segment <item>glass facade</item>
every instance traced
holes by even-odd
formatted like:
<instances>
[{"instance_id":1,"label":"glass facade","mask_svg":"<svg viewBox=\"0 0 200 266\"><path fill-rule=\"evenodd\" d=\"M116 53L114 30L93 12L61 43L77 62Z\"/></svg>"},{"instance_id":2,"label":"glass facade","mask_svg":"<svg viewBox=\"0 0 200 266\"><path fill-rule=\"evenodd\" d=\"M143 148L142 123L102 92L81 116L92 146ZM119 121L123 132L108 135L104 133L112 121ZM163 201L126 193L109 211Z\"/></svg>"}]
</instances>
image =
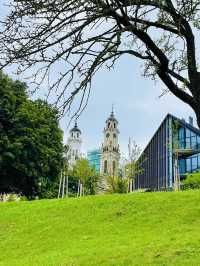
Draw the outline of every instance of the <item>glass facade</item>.
<instances>
[{"instance_id":1,"label":"glass facade","mask_svg":"<svg viewBox=\"0 0 200 266\"><path fill-rule=\"evenodd\" d=\"M196 171L200 168L200 153L198 153L198 151L200 152L200 133L195 132L191 129L187 128L187 125L185 126L182 125L179 129L178 139L179 145L179 149L187 150L191 150L191 155L189 156L185 155L181 156L185 158L179 158L179 172L182 179L188 173L190 173Z\"/></svg>"},{"instance_id":2,"label":"glass facade","mask_svg":"<svg viewBox=\"0 0 200 266\"><path fill-rule=\"evenodd\" d=\"M139 188L154 190L172 189L175 180L174 176L177 168L176 163L176 158L178 155L178 170L181 179L184 179L188 173L190 173L200 169L200 130L194 127L190 124L169 114L163 121L145 149L142 154L139 160L140 166L142 173L137 176L135 181L136 189L141 189Z\"/></svg>"},{"instance_id":3,"label":"glass facade","mask_svg":"<svg viewBox=\"0 0 200 266\"><path fill-rule=\"evenodd\" d=\"M192 150L200 149L200 135L192 131L192 130L182 126L179 129L178 140L179 138L179 148L182 149L194 149Z\"/></svg>"},{"instance_id":4,"label":"glass facade","mask_svg":"<svg viewBox=\"0 0 200 266\"><path fill-rule=\"evenodd\" d=\"M100 165L101 157L101 153L100 149L94 149L96 150L89 151L87 154L87 158L91 166L94 167L97 172L100 173Z\"/></svg>"},{"instance_id":5,"label":"glass facade","mask_svg":"<svg viewBox=\"0 0 200 266\"><path fill-rule=\"evenodd\" d=\"M185 159L180 159L179 162L179 170L181 175L186 175L184 174L189 173L197 171L199 168L200 170L200 153L196 154Z\"/></svg>"}]
</instances>

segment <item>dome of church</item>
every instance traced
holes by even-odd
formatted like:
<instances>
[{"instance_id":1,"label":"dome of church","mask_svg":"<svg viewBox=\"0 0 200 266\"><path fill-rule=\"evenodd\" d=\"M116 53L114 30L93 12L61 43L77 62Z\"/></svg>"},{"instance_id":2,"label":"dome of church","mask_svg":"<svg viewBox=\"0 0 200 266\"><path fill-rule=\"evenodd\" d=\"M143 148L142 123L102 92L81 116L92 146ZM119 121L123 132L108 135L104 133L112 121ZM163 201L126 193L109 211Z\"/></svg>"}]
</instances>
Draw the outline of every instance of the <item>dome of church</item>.
<instances>
[{"instance_id":1,"label":"dome of church","mask_svg":"<svg viewBox=\"0 0 200 266\"><path fill-rule=\"evenodd\" d=\"M118 124L118 122L114 115L114 112L112 111L106 122L111 121L117 122Z\"/></svg>"},{"instance_id":2,"label":"dome of church","mask_svg":"<svg viewBox=\"0 0 200 266\"><path fill-rule=\"evenodd\" d=\"M79 132L81 135L81 130L78 128L77 123L76 121L74 126L70 131L70 133L75 132Z\"/></svg>"}]
</instances>

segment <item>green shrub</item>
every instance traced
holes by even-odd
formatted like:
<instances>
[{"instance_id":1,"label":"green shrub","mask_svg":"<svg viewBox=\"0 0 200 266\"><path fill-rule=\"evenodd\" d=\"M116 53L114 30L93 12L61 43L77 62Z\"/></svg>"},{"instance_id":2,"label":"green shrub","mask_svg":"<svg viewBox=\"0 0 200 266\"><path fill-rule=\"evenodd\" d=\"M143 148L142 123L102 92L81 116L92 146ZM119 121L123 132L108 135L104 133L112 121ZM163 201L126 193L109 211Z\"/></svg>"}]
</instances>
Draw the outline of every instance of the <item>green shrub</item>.
<instances>
[{"instance_id":1,"label":"green shrub","mask_svg":"<svg viewBox=\"0 0 200 266\"><path fill-rule=\"evenodd\" d=\"M20 201L28 201L28 198L25 196L21 196L20 199Z\"/></svg>"},{"instance_id":2,"label":"green shrub","mask_svg":"<svg viewBox=\"0 0 200 266\"><path fill-rule=\"evenodd\" d=\"M113 194L111 193L128 193L128 179L122 178L120 177L108 176L106 182L107 180L107 191L106 189L107 193Z\"/></svg>"},{"instance_id":3,"label":"green shrub","mask_svg":"<svg viewBox=\"0 0 200 266\"><path fill-rule=\"evenodd\" d=\"M200 189L200 171L190 174L188 174L186 178L182 183L182 187L184 190L189 189Z\"/></svg>"},{"instance_id":4,"label":"green shrub","mask_svg":"<svg viewBox=\"0 0 200 266\"><path fill-rule=\"evenodd\" d=\"M17 197L16 194L10 194L8 198L8 202L16 201Z\"/></svg>"}]
</instances>

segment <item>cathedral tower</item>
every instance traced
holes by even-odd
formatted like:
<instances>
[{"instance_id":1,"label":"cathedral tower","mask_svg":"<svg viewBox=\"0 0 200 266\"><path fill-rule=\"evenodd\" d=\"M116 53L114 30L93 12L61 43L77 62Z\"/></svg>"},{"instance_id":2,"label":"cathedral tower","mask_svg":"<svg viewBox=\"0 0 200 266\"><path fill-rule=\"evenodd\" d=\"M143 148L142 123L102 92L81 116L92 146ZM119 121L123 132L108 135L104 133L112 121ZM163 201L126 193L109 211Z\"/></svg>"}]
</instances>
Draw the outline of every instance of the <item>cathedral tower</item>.
<instances>
[{"instance_id":1,"label":"cathedral tower","mask_svg":"<svg viewBox=\"0 0 200 266\"><path fill-rule=\"evenodd\" d=\"M81 130L78 128L77 123L76 121L75 124L73 128L71 129L69 133L70 133L67 144L68 149L67 152L67 156L69 164L69 168L71 168L71 170L74 164L75 164L76 160L81 158L81 146L82 142L81 137Z\"/></svg>"},{"instance_id":2,"label":"cathedral tower","mask_svg":"<svg viewBox=\"0 0 200 266\"><path fill-rule=\"evenodd\" d=\"M119 131L118 128L118 122L115 117L114 114L113 109L111 113L111 114L107 120L106 121L106 126L103 131L104 135L104 141L102 145L101 167L101 172L100 170L101 175L105 175L116 176L118 175L119 162L120 158L120 154L118 140Z\"/></svg>"}]
</instances>

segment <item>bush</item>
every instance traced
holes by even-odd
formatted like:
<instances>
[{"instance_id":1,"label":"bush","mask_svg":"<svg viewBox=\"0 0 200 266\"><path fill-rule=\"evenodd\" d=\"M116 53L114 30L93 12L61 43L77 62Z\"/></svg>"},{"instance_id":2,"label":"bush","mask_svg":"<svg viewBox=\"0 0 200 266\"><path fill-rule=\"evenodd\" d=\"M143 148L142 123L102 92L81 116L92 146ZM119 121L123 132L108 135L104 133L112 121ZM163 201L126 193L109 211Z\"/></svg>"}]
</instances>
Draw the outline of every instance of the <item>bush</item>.
<instances>
[{"instance_id":1,"label":"bush","mask_svg":"<svg viewBox=\"0 0 200 266\"><path fill-rule=\"evenodd\" d=\"M115 177L109 176L107 178L107 193L111 193L109 194L116 193L128 193L128 180L124 178L119 177Z\"/></svg>"},{"instance_id":2,"label":"bush","mask_svg":"<svg viewBox=\"0 0 200 266\"><path fill-rule=\"evenodd\" d=\"M28 201L28 198L25 196L21 196L20 199L20 201Z\"/></svg>"},{"instance_id":3,"label":"bush","mask_svg":"<svg viewBox=\"0 0 200 266\"><path fill-rule=\"evenodd\" d=\"M184 190L189 189L200 189L200 171L190 174L188 174L186 178L182 183L182 187Z\"/></svg>"},{"instance_id":4,"label":"bush","mask_svg":"<svg viewBox=\"0 0 200 266\"><path fill-rule=\"evenodd\" d=\"M10 194L7 201L10 202L17 201L17 195L15 194Z\"/></svg>"}]
</instances>

